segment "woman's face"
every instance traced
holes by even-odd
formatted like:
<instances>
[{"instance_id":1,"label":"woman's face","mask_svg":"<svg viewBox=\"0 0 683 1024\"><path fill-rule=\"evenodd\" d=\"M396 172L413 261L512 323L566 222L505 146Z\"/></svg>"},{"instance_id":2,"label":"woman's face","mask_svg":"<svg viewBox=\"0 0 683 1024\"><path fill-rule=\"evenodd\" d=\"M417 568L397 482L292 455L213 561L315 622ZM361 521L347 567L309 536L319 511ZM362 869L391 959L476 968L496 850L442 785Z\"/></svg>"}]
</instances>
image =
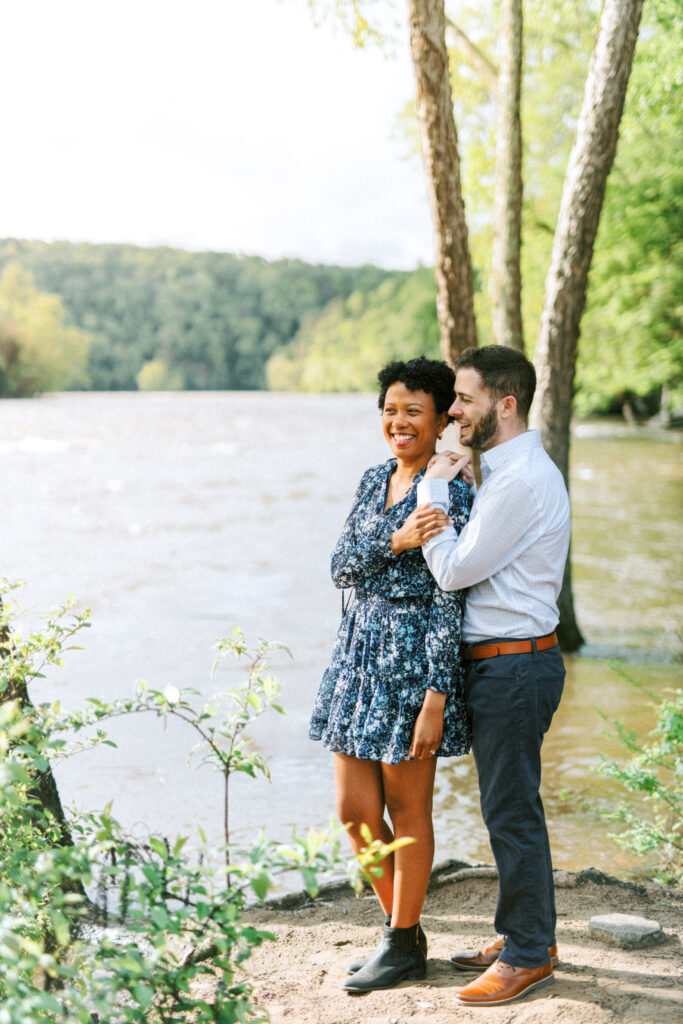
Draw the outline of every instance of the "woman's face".
<instances>
[{"instance_id":1,"label":"woman's face","mask_svg":"<svg viewBox=\"0 0 683 1024\"><path fill-rule=\"evenodd\" d=\"M448 420L447 413L437 414L432 395L423 391L410 391L402 382L395 382L387 389L382 414L382 423L385 437L394 455L398 458L422 464L426 463L434 452L438 434L446 427Z\"/></svg>"}]
</instances>

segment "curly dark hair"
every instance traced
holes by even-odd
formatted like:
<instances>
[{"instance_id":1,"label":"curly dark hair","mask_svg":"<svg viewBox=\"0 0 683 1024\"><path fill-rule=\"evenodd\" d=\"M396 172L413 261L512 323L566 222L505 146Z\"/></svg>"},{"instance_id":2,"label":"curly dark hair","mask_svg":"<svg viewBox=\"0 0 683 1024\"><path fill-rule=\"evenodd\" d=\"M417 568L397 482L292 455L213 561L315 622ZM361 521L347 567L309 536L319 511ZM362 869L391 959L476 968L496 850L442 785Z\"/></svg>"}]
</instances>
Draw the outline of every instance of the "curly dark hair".
<instances>
[{"instance_id":1,"label":"curly dark hair","mask_svg":"<svg viewBox=\"0 0 683 1024\"><path fill-rule=\"evenodd\" d=\"M378 381L380 389L378 401L379 409L383 410L387 391L392 384L400 382L410 391L423 391L432 396L437 414L447 412L454 400L455 373L445 362L421 356L407 361L391 361L378 372Z\"/></svg>"}]
</instances>

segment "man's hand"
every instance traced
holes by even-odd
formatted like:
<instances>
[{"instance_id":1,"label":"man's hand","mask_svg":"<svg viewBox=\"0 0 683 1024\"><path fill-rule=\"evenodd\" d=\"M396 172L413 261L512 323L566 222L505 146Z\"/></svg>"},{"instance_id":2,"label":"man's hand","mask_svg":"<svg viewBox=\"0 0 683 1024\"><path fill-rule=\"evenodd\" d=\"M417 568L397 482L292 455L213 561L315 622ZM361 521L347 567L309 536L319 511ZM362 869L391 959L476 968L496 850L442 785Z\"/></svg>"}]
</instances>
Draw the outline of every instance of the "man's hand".
<instances>
[{"instance_id":1,"label":"man's hand","mask_svg":"<svg viewBox=\"0 0 683 1024\"><path fill-rule=\"evenodd\" d=\"M394 554L400 554L403 550L419 547L432 537L442 532L453 522L447 514L439 507L426 504L414 510L407 518L402 527L391 535L391 547Z\"/></svg>"},{"instance_id":2,"label":"man's hand","mask_svg":"<svg viewBox=\"0 0 683 1024\"><path fill-rule=\"evenodd\" d=\"M414 759L427 759L434 756L440 745L443 732L443 716L446 699L445 695L427 688L422 708L415 723L409 756Z\"/></svg>"},{"instance_id":3,"label":"man's hand","mask_svg":"<svg viewBox=\"0 0 683 1024\"><path fill-rule=\"evenodd\" d=\"M441 452L430 460L424 479L443 479L450 481L461 474L464 481L471 487L474 481L474 477L470 468L471 460L469 456L463 456L450 451Z\"/></svg>"}]
</instances>

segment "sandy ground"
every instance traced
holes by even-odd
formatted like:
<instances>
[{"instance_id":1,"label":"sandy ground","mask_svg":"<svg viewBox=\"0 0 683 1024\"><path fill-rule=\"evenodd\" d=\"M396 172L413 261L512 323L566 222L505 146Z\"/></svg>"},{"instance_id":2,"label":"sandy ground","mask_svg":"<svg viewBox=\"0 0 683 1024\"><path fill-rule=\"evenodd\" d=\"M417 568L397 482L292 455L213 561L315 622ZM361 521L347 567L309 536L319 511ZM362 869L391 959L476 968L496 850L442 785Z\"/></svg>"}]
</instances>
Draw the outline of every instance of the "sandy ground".
<instances>
[{"instance_id":1,"label":"sandy ground","mask_svg":"<svg viewBox=\"0 0 683 1024\"><path fill-rule=\"evenodd\" d=\"M406 982L396 989L353 997L340 990L347 962L373 949L379 939L381 916L373 896L356 897L346 886L327 887L315 902L295 897L247 913L251 921L272 931L279 941L258 948L246 966L258 1001L274 1024L445 1024L485 1020L494 1024L676 1024L683 1023L683 892L651 884L624 883L593 869L575 874L556 872L559 962L553 983L519 1001L496 1008L463 1008L453 1001L456 990L476 976L453 970L448 958L456 949L476 948L491 939L497 882L493 868L468 869L455 863L437 868L421 919L429 941L428 977L422 982ZM628 950L610 947L588 936L588 920L594 915L617 912L635 914L659 921L665 932L665 941L647 948Z\"/></svg>"}]
</instances>

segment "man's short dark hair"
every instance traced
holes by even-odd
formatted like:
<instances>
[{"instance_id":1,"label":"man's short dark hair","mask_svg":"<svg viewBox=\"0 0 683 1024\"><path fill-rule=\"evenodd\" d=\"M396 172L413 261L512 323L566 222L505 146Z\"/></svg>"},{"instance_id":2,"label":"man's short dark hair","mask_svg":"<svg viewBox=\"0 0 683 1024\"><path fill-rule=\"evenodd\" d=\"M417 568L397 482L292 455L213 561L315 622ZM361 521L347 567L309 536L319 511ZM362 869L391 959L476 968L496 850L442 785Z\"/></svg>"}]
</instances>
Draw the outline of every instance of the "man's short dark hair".
<instances>
[{"instance_id":1,"label":"man's short dark hair","mask_svg":"<svg viewBox=\"0 0 683 1024\"><path fill-rule=\"evenodd\" d=\"M496 401L508 395L515 396L518 413L522 419L527 420L536 385L536 374L534 366L521 352L505 346L491 345L478 348L469 348L464 350L458 358L455 364L456 373L459 368L473 368L478 372L486 389Z\"/></svg>"},{"instance_id":2,"label":"man's short dark hair","mask_svg":"<svg viewBox=\"0 0 683 1024\"><path fill-rule=\"evenodd\" d=\"M423 391L432 396L437 414L447 412L454 400L455 373L445 362L421 356L407 361L393 361L382 368L378 374L378 381L380 389L378 403L380 410L383 410L387 391L391 385L398 382L404 384L409 391Z\"/></svg>"}]
</instances>

